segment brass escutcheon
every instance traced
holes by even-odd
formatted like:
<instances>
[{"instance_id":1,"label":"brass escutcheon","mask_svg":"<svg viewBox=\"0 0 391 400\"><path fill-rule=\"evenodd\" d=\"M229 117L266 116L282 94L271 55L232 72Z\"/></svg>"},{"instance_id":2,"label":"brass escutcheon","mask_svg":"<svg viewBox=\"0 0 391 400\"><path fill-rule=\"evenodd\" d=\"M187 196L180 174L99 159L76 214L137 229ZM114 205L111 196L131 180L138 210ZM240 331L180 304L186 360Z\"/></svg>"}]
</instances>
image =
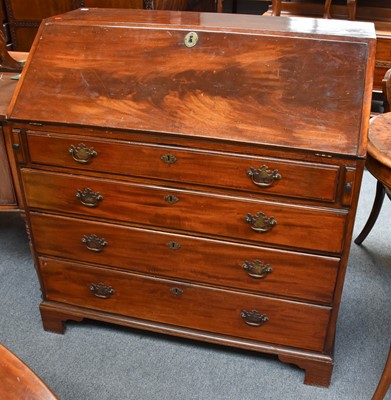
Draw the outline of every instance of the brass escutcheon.
<instances>
[{"instance_id":1,"label":"brass escutcheon","mask_svg":"<svg viewBox=\"0 0 391 400\"><path fill-rule=\"evenodd\" d=\"M182 295L183 294L183 290L179 288L175 287L173 288L171 288L170 291L173 295L178 296Z\"/></svg>"},{"instance_id":2,"label":"brass escutcheon","mask_svg":"<svg viewBox=\"0 0 391 400\"><path fill-rule=\"evenodd\" d=\"M161 160L167 164L174 164L177 160L177 159L174 155L170 154L166 154L161 157Z\"/></svg>"},{"instance_id":3,"label":"brass escutcheon","mask_svg":"<svg viewBox=\"0 0 391 400\"><path fill-rule=\"evenodd\" d=\"M198 34L195 32L190 32L186 34L184 41L185 46L189 48L193 47L197 44L198 40Z\"/></svg>"},{"instance_id":4,"label":"brass escutcheon","mask_svg":"<svg viewBox=\"0 0 391 400\"><path fill-rule=\"evenodd\" d=\"M166 243L167 247L173 250L177 250L180 249L181 245L177 242L173 241L170 241Z\"/></svg>"},{"instance_id":5,"label":"brass escutcheon","mask_svg":"<svg viewBox=\"0 0 391 400\"><path fill-rule=\"evenodd\" d=\"M179 198L174 195L170 195L172 194L164 196L164 200L168 203L172 205L178 202L179 200Z\"/></svg>"}]
</instances>

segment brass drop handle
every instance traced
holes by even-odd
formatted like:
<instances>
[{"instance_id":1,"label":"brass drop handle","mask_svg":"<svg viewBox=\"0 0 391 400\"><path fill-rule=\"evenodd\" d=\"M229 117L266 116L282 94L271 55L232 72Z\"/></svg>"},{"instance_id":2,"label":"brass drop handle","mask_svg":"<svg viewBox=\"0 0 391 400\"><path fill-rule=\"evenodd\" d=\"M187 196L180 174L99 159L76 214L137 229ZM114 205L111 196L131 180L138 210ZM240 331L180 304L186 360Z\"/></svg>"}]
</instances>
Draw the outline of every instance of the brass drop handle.
<instances>
[{"instance_id":1,"label":"brass drop handle","mask_svg":"<svg viewBox=\"0 0 391 400\"><path fill-rule=\"evenodd\" d=\"M81 242L85 244L87 249L94 252L101 252L105 246L106 247L109 243L103 238L99 238L96 234L93 234L89 235L84 235Z\"/></svg>"},{"instance_id":2,"label":"brass drop handle","mask_svg":"<svg viewBox=\"0 0 391 400\"><path fill-rule=\"evenodd\" d=\"M271 264L266 263L266 264L259 260L254 260L253 262L247 261L244 262L242 266L249 276L253 278L260 279L264 278L273 271L270 265Z\"/></svg>"},{"instance_id":3,"label":"brass drop handle","mask_svg":"<svg viewBox=\"0 0 391 400\"><path fill-rule=\"evenodd\" d=\"M244 219L250 226L253 230L260 233L264 233L270 231L273 227L277 225L277 222L273 216L269 217L267 217L263 212L259 212L255 215L249 213Z\"/></svg>"},{"instance_id":4,"label":"brass drop handle","mask_svg":"<svg viewBox=\"0 0 391 400\"><path fill-rule=\"evenodd\" d=\"M254 327L258 327L261 326L268 321L269 321L269 319L266 314L261 314L259 311L255 310L250 311L244 310L242 310L240 314L241 318L243 319L246 324Z\"/></svg>"},{"instance_id":5,"label":"brass drop handle","mask_svg":"<svg viewBox=\"0 0 391 400\"><path fill-rule=\"evenodd\" d=\"M268 187L272 186L274 182L280 180L282 177L278 170L276 169L273 170L269 169L267 165L263 165L257 169L251 167L247 172L247 174L251 179L254 184L260 187Z\"/></svg>"},{"instance_id":6,"label":"brass drop handle","mask_svg":"<svg viewBox=\"0 0 391 400\"><path fill-rule=\"evenodd\" d=\"M103 200L103 196L98 192L93 192L90 188L86 188L84 189L78 189L76 192L76 198L78 198L83 205L87 207L95 207L97 206L99 202Z\"/></svg>"},{"instance_id":7,"label":"brass drop handle","mask_svg":"<svg viewBox=\"0 0 391 400\"><path fill-rule=\"evenodd\" d=\"M110 298L115 292L115 290L110 286L106 286L106 285L102 283L97 283L99 284L92 283L90 286L90 290L95 296L99 298L106 299Z\"/></svg>"},{"instance_id":8,"label":"brass drop handle","mask_svg":"<svg viewBox=\"0 0 391 400\"><path fill-rule=\"evenodd\" d=\"M69 153L71 154L73 159L77 162L82 164L86 164L90 162L93 158L97 156L98 154L94 149L93 147L89 148L84 144L82 143L77 146L71 145L69 149Z\"/></svg>"}]
</instances>

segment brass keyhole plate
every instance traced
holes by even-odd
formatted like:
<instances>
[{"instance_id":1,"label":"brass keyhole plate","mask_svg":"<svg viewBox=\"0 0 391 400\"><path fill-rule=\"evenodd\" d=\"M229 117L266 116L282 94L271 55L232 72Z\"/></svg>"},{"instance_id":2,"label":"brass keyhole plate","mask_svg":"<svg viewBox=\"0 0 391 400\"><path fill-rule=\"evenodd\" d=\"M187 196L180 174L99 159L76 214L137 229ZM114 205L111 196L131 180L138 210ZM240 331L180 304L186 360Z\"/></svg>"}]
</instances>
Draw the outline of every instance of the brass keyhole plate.
<instances>
[{"instance_id":1,"label":"brass keyhole plate","mask_svg":"<svg viewBox=\"0 0 391 400\"><path fill-rule=\"evenodd\" d=\"M195 32L190 32L186 34L184 41L185 46L190 48L195 46L197 44L198 40L198 34Z\"/></svg>"}]
</instances>

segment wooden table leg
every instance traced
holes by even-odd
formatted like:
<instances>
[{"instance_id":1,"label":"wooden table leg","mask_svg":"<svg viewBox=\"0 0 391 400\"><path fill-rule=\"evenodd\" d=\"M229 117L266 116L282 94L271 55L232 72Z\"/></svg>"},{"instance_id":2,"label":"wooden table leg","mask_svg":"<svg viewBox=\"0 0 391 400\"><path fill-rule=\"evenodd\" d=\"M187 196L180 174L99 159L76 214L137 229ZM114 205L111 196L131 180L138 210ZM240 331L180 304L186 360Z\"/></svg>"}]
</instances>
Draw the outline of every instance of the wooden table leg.
<instances>
[{"instance_id":1,"label":"wooden table leg","mask_svg":"<svg viewBox=\"0 0 391 400\"><path fill-rule=\"evenodd\" d=\"M348 19L351 20L355 20L356 18L357 0L347 0L348 14Z\"/></svg>"},{"instance_id":2,"label":"wooden table leg","mask_svg":"<svg viewBox=\"0 0 391 400\"><path fill-rule=\"evenodd\" d=\"M361 232L357 237L354 242L359 245L363 242L370 232L374 225L377 219L383 204L384 199L386 191L384 185L379 181L377 181L377 186L375 198L371 212L365 225Z\"/></svg>"},{"instance_id":3,"label":"wooden table leg","mask_svg":"<svg viewBox=\"0 0 391 400\"><path fill-rule=\"evenodd\" d=\"M280 16L281 12L281 1L283 0L272 0L272 16Z\"/></svg>"},{"instance_id":4,"label":"wooden table leg","mask_svg":"<svg viewBox=\"0 0 391 400\"><path fill-rule=\"evenodd\" d=\"M222 13L223 11L223 0L217 0L217 11L218 13Z\"/></svg>"},{"instance_id":5,"label":"wooden table leg","mask_svg":"<svg viewBox=\"0 0 391 400\"><path fill-rule=\"evenodd\" d=\"M391 380L391 344L390 347L388 356L384 370L376 390L372 398L372 400L383 400L390 386Z\"/></svg>"},{"instance_id":6,"label":"wooden table leg","mask_svg":"<svg viewBox=\"0 0 391 400\"><path fill-rule=\"evenodd\" d=\"M332 0L326 0L325 2L323 18L329 19L330 17L331 19L331 6Z\"/></svg>"},{"instance_id":7,"label":"wooden table leg","mask_svg":"<svg viewBox=\"0 0 391 400\"><path fill-rule=\"evenodd\" d=\"M23 63L20 62L14 59L9 53L7 49L6 42L6 40L3 32L0 29L0 70L9 71L13 71L18 72L22 71L23 67Z\"/></svg>"}]
</instances>

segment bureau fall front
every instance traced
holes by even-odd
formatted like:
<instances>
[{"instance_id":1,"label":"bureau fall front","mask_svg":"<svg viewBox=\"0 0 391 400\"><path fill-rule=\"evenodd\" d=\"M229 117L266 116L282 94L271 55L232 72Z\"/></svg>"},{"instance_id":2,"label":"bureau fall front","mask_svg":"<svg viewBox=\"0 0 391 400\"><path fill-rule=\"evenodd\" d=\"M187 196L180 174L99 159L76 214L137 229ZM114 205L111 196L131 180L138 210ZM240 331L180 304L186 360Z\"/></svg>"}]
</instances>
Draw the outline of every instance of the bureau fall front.
<instances>
[{"instance_id":1,"label":"bureau fall front","mask_svg":"<svg viewBox=\"0 0 391 400\"><path fill-rule=\"evenodd\" d=\"M295 19L237 15L156 11L81 9L43 21L9 109L6 130L8 144L14 150L21 190L19 202L23 205L42 294L41 313L45 330L63 333L66 320L92 319L277 355L281 361L296 364L305 370L305 383L327 387L331 377L336 324L365 158L376 38L371 24L307 19L304 25Z\"/></svg>"}]
</instances>

